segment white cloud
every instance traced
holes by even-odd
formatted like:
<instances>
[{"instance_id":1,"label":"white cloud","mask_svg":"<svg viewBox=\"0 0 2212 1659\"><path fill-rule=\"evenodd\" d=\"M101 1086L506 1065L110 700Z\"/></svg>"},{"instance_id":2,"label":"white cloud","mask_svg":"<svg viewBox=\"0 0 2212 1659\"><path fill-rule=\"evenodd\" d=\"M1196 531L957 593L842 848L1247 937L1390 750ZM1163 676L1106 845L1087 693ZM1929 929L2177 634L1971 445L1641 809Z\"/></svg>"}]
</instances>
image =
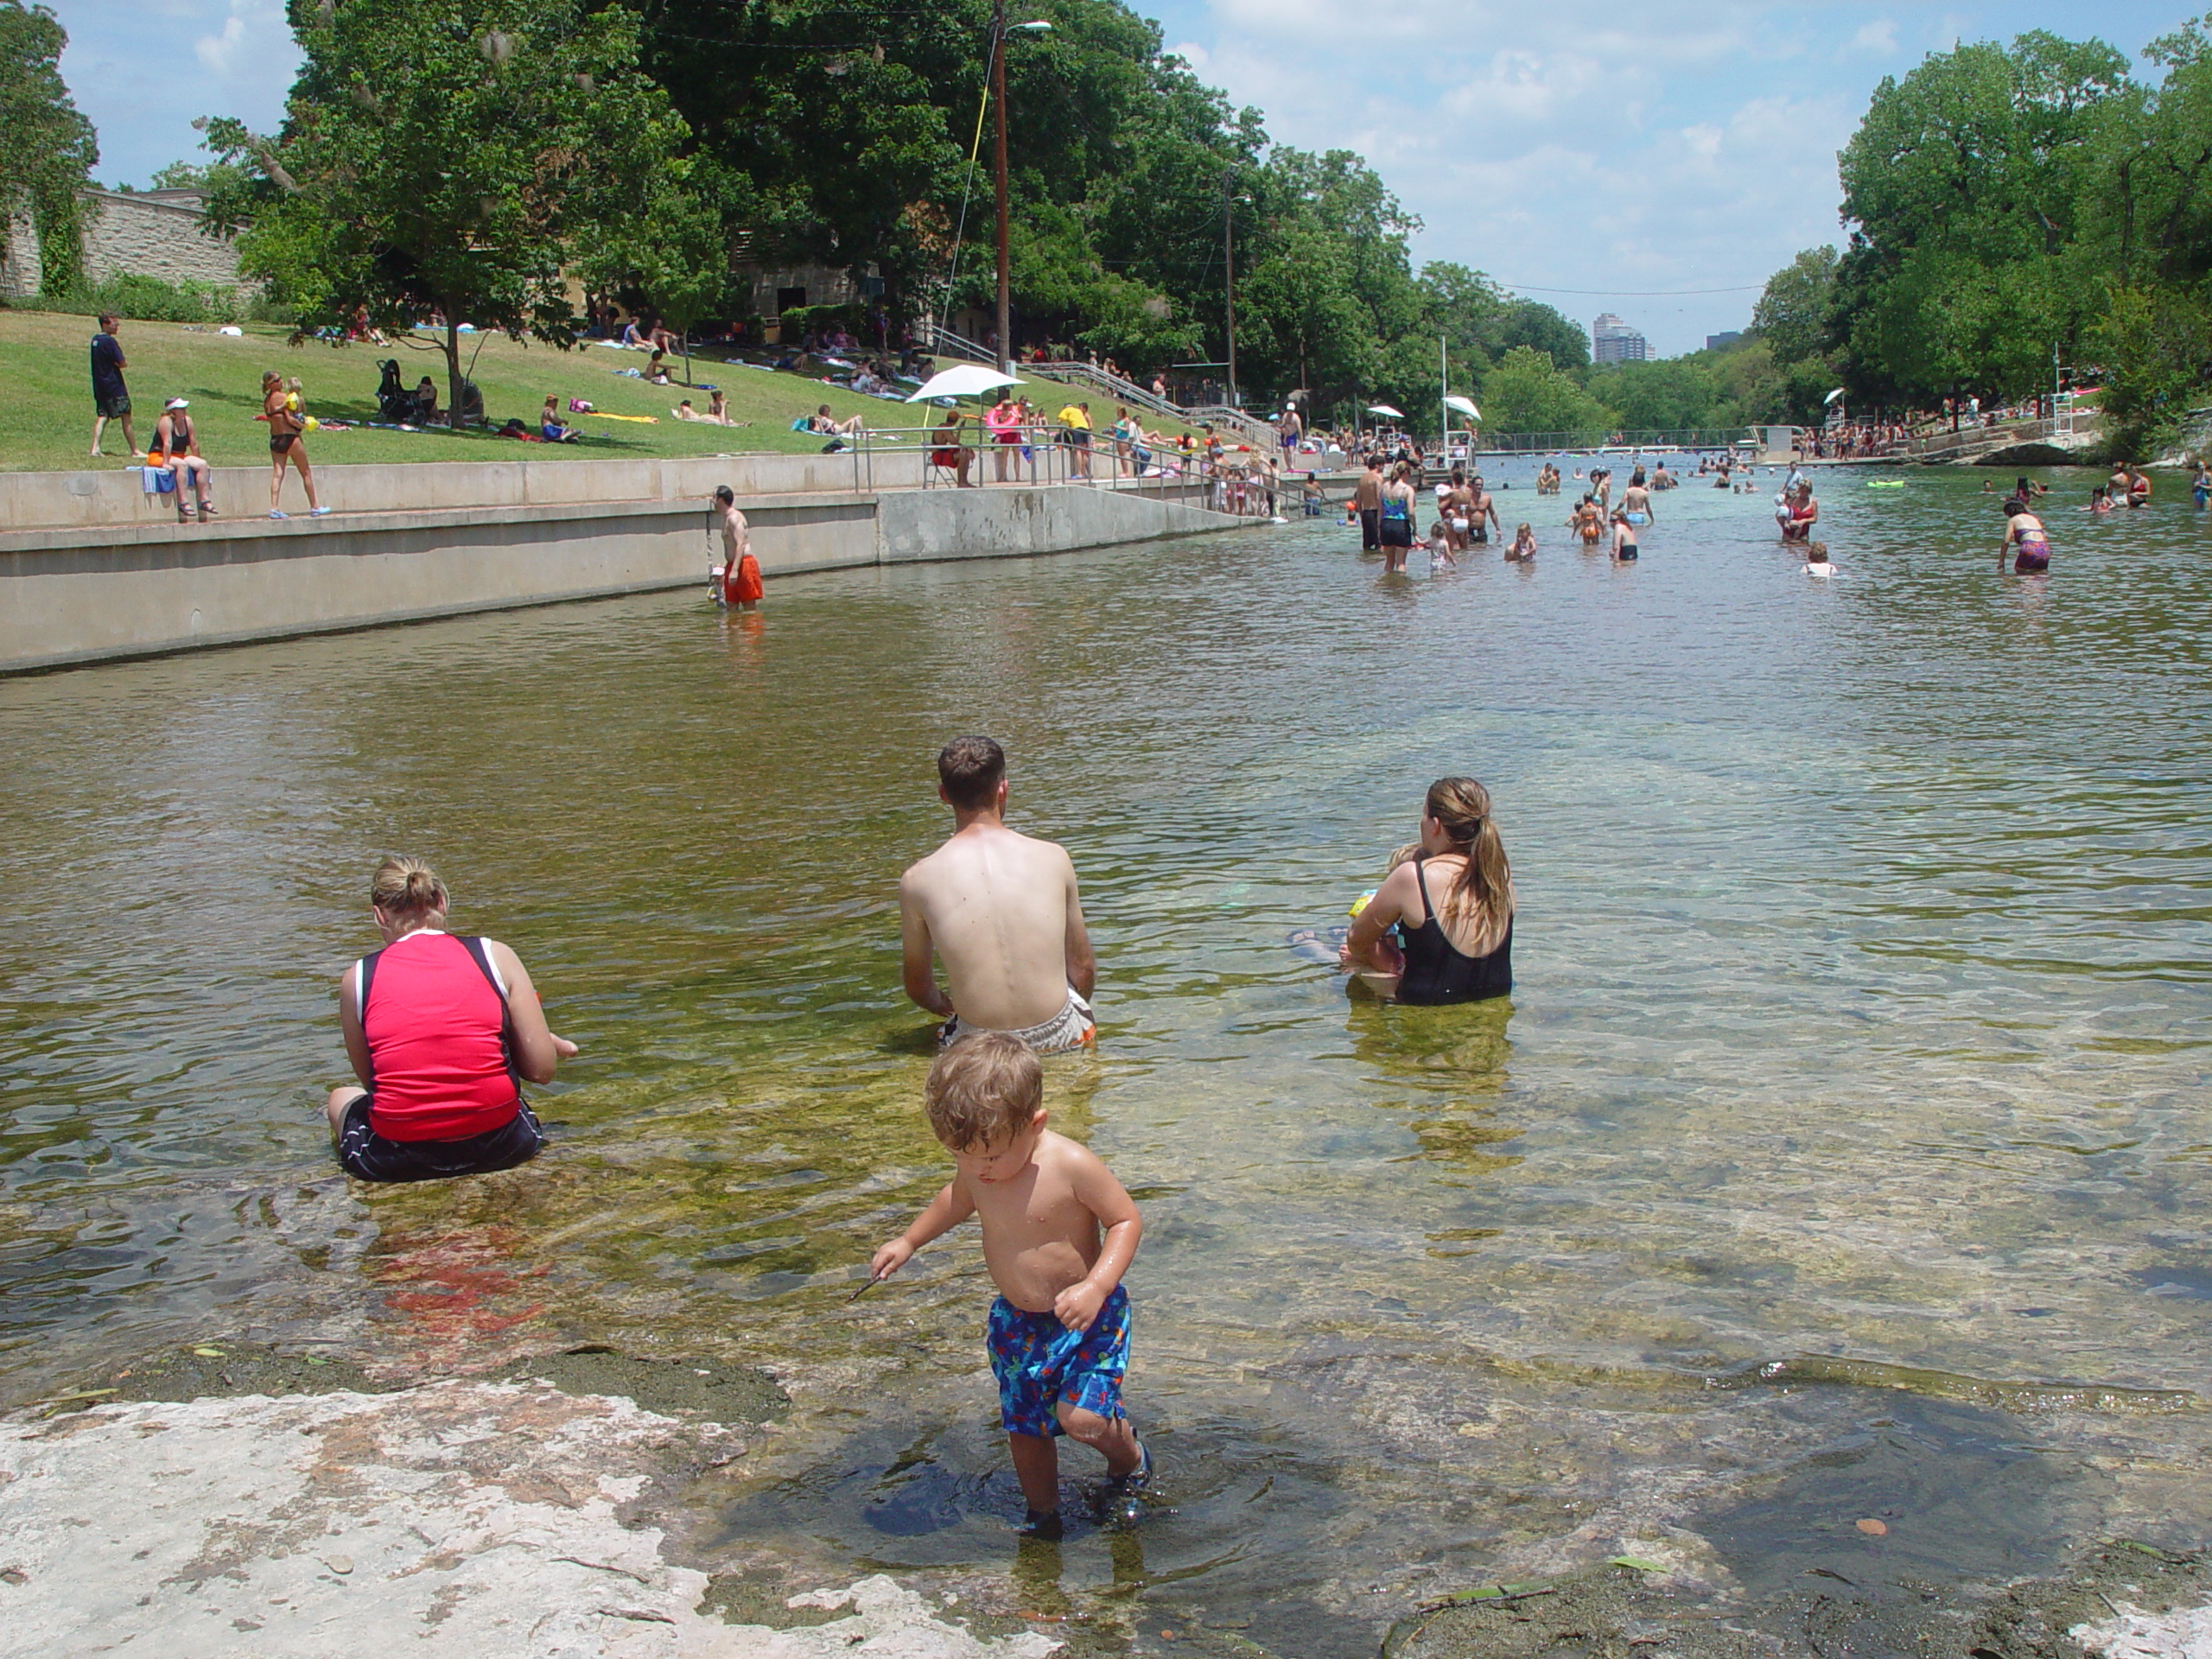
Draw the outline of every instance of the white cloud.
<instances>
[{"instance_id":1,"label":"white cloud","mask_svg":"<svg viewBox=\"0 0 2212 1659\"><path fill-rule=\"evenodd\" d=\"M1881 18L1868 22L1859 29L1853 38L1852 44L1854 48L1885 55L1895 54L1897 43L1896 22L1888 18Z\"/></svg>"},{"instance_id":2,"label":"white cloud","mask_svg":"<svg viewBox=\"0 0 2212 1659\"><path fill-rule=\"evenodd\" d=\"M291 56L294 50L289 27L280 6L269 0L229 0L229 14L218 34L203 35L194 41L194 51L203 67L213 76L227 79L238 73L257 74L268 55Z\"/></svg>"},{"instance_id":3,"label":"white cloud","mask_svg":"<svg viewBox=\"0 0 2212 1659\"><path fill-rule=\"evenodd\" d=\"M1205 48L1194 42L1183 42L1166 48L1166 52L1170 54L1182 59L1191 65L1194 71L1202 71L1211 60L1211 55Z\"/></svg>"},{"instance_id":4,"label":"white cloud","mask_svg":"<svg viewBox=\"0 0 2212 1659\"><path fill-rule=\"evenodd\" d=\"M247 27L244 18L235 13L226 20L219 35L201 36L194 43L195 53L203 66L212 73L226 78L230 74L232 64L247 37Z\"/></svg>"}]
</instances>

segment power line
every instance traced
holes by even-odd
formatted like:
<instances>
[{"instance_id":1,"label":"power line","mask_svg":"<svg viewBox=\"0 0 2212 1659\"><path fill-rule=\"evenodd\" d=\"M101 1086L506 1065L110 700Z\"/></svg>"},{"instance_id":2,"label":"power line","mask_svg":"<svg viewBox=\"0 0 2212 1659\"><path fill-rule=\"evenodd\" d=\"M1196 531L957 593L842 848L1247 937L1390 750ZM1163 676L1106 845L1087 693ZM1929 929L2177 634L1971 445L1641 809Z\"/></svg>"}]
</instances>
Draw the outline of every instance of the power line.
<instances>
[{"instance_id":1,"label":"power line","mask_svg":"<svg viewBox=\"0 0 2212 1659\"><path fill-rule=\"evenodd\" d=\"M1544 292L1598 297L1628 298L1670 297L1764 291L1765 284L1682 290L1594 290L1532 285L1493 278L1504 287L1521 292Z\"/></svg>"}]
</instances>

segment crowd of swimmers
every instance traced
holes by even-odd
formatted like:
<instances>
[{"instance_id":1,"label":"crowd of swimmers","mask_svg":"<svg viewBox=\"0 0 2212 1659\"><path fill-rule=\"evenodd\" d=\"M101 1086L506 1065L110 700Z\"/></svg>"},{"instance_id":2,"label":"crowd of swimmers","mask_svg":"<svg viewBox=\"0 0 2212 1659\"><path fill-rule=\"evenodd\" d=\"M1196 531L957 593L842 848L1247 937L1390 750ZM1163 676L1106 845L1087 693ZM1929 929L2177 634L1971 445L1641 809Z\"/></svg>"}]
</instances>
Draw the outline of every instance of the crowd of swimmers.
<instances>
[{"instance_id":1,"label":"crowd of swimmers","mask_svg":"<svg viewBox=\"0 0 2212 1659\"><path fill-rule=\"evenodd\" d=\"M1429 553L1432 570L1457 569L1459 554L1499 540L1506 563L1528 563L1538 550L1533 524L1522 520L1508 539L1495 499L1481 474L1459 464L1433 486L1434 510L1425 537L1418 532L1423 479L1418 461L1369 454L1348 501L1346 522L1360 527L1363 552L1382 552L1387 575L1404 572L1411 550L1419 544ZM1574 479L1587 485L1564 523L1587 550L1606 546L1615 563L1631 563L1640 559L1639 531L1656 523L1653 493L1678 487L1680 482L1661 461L1651 469L1636 466L1617 505L1612 499L1613 480L1610 467L1575 468ZM1555 463L1545 461L1535 485L1539 496L1561 494L1565 480Z\"/></svg>"}]
</instances>

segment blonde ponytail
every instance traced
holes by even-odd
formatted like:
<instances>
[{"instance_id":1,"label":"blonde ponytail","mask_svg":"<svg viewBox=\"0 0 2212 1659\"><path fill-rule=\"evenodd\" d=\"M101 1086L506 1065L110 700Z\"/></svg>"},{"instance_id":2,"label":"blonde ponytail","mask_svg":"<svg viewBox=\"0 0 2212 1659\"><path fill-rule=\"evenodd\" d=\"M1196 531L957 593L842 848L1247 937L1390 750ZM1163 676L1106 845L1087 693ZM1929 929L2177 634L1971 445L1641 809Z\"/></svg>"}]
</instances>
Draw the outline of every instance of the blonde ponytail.
<instances>
[{"instance_id":1,"label":"blonde ponytail","mask_svg":"<svg viewBox=\"0 0 2212 1659\"><path fill-rule=\"evenodd\" d=\"M1463 855L1463 868L1439 906L1445 917L1456 923L1479 917L1478 941L1484 953L1497 947L1512 918L1514 903L1509 861L1492 819L1491 798L1484 786L1472 778L1455 776L1437 779L1427 793L1424 810L1441 824L1454 852Z\"/></svg>"}]
</instances>

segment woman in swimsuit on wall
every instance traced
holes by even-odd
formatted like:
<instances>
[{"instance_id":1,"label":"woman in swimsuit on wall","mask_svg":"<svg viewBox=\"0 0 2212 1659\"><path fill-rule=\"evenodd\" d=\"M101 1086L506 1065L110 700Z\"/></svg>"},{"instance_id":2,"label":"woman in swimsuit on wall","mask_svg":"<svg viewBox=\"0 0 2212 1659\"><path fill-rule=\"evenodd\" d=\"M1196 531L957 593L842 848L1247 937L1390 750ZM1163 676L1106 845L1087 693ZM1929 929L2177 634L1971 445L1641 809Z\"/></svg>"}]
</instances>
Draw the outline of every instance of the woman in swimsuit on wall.
<instances>
[{"instance_id":1,"label":"woman in swimsuit on wall","mask_svg":"<svg viewBox=\"0 0 2212 1659\"><path fill-rule=\"evenodd\" d=\"M1339 966L1374 984L1378 976L1397 1001L1411 1004L1456 1003L1505 996L1511 991L1510 951L1515 901L1508 860L1491 817L1491 800L1484 787L1470 777L1448 777L1433 783L1426 798L1417 850L1395 868L1355 919L1340 952ZM1399 944L1385 939L1394 930Z\"/></svg>"}]
</instances>

